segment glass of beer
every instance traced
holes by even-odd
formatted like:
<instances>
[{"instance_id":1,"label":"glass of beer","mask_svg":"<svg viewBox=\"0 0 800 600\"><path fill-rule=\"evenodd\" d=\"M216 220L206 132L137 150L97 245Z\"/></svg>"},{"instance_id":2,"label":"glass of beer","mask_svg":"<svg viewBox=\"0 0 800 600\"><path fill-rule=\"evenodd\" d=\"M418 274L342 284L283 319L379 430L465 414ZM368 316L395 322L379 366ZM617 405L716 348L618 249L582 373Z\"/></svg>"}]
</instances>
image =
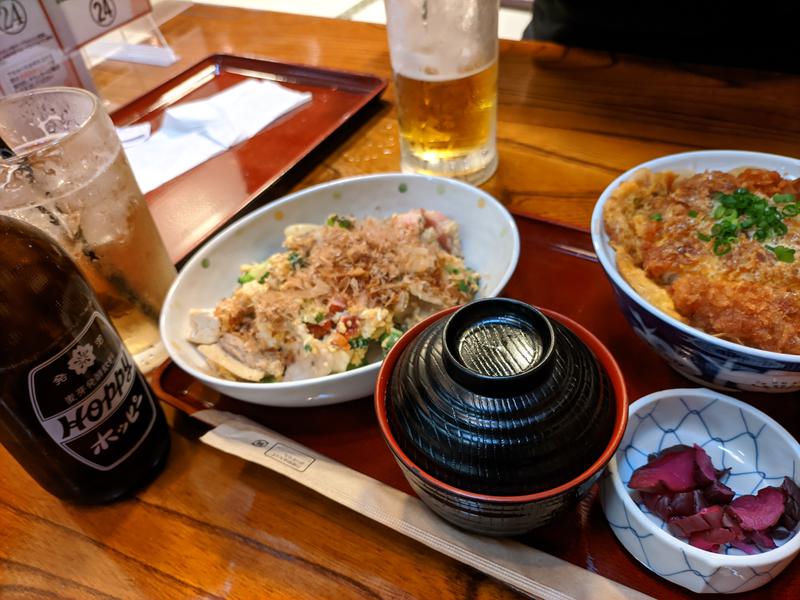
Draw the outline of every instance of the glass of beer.
<instances>
[{"instance_id":1,"label":"glass of beer","mask_svg":"<svg viewBox=\"0 0 800 600\"><path fill-rule=\"evenodd\" d=\"M394 75L401 145L401 164L403 171L446 176L477 184L484 182L495 172L497 164L496 141L498 26L499 0L385 0L390 54Z\"/></svg>"},{"instance_id":2,"label":"glass of beer","mask_svg":"<svg viewBox=\"0 0 800 600\"><path fill-rule=\"evenodd\" d=\"M113 124L96 96L84 90L69 88L45 88L0 98L0 136L7 150L0 156L0 213L26 221L50 234L73 258L92 286L131 354L143 371L151 370L166 358L158 327L158 317L166 294L176 272L154 223L146 202L134 178Z\"/></svg>"}]
</instances>

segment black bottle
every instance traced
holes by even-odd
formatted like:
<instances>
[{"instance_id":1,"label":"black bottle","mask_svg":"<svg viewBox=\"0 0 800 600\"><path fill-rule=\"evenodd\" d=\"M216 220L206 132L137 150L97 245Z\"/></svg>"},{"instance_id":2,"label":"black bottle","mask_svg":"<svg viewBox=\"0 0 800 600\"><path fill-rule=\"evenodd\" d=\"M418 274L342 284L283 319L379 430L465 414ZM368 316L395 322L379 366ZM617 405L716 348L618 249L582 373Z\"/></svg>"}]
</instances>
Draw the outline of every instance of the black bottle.
<instances>
[{"instance_id":1,"label":"black bottle","mask_svg":"<svg viewBox=\"0 0 800 600\"><path fill-rule=\"evenodd\" d=\"M165 463L170 444L168 427L161 408L89 286L70 257L46 234L22 221L0 215L0 442L41 486L59 498L80 503L103 503L125 495L151 480Z\"/></svg>"}]
</instances>

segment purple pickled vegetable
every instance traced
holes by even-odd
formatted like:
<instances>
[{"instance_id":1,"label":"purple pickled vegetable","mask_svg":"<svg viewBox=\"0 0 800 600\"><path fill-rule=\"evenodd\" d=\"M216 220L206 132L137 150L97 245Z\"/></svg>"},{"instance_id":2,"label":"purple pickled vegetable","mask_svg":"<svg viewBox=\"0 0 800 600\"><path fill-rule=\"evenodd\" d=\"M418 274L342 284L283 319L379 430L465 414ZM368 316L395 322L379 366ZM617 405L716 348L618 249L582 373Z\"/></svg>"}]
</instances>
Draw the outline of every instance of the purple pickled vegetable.
<instances>
[{"instance_id":1,"label":"purple pickled vegetable","mask_svg":"<svg viewBox=\"0 0 800 600\"><path fill-rule=\"evenodd\" d=\"M695 473L696 466L694 449L687 447L679 451L662 452L658 457L653 458L645 465L634 471L628 484L631 489L652 493L666 493L690 491L696 488Z\"/></svg>"},{"instance_id":2,"label":"purple pickled vegetable","mask_svg":"<svg viewBox=\"0 0 800 600\"><path fill-rule=\"evenodd\" d=\"M724 511L723 507L715 505L702 509L697 513L686 517L674 518L669 521L669 525L673 530L677 530L683 537L690 537L693 533L700 532L723 527L722 523Z\"/></svg>"},{"instance_id":3,"label":"purple pickled vegetable","mask_svg":"<svg viewBox=\"0 0 800 600\"><path fill-rule=\"evenodd\" d=\"M729 514L734 517L741 527L748 531L763 531L775 525L782 516L784 509L785 496L782 489L774 487L768 487L760 489L757 496L747 495L735 498L727 508Z\"/></svg>"},{"instance_id":4,"label":"purple pickled vegetable","mask_svg":"<svg viewBox=\"0 0 800 600\"><path fill-rule=\"evenodd\" d=\"M696 483L700 485L701 487L716 482L717 478L716 472L711 460L707 453L701 447L695 444L693 446L695 462L697 467L696 476Z\"/></svg>"},{"instance_id":5,"label":"purple pickled vegetable","mask_svg":"<svg viewBox=\"0 0 800 600\"><path fill-rule=\"evenodd\" d=\"M753 531L749 533L749 541L753 543L763 551L773 549L777 547L772 538L768 534L763 531Z\"/></svg>"},{"instance_id":6,"label":"purple pickled vegetable","mask_svg":"<svg viewBox=\"0 0 800 600\"><path fill-rule=\"evenodd\" d=\"M718 552L720 545L710 542L701 534L693 534L688 540L690 545L694 546L703 550L711 552Z\"/></svg>"},{"instance_id":7,"label":"purple pickled vegetable","mask_svg":"<svg viewBox=\"0 0 800 600\"><path fill-rule=\"evenodd\" d=\"M735 492L721 481L731 471L716 469L703 448L695 444L691 446L676 445L648 457L648 463L634 471L629 482L629 487L640 492L641 501L653 513L665 520L674 534L687 539L691 545L707 551L716 552L724 545L730 545L750 555L778 547L774 541L790 537L800 522L800 488L790 477L785 477L781 487L764 487L757 494L735 497Z\"/></svg>"},{"instance_id":8,"label":"purple pickled vegetable","mask_svg":"<svg viewBox=\"0 0 800 600\"><path fill-rule=\"evenodd\" d=\"M723 515L722 523L724 527L733 530L737 532L737 538L744 539L744 534L737 520L732 516L726 510Z\"/></svg>"},{"instance_id":9,"label":"purple pickled vegetable","mask_svg":"<svg viewBox=\"0 0 800 600\"><path fill-rule=\"evenodd\" d=\"M699 548L710 551L718 551L720 545L730 543L741 538L741 531L738 527L730 528L726 527L724 521L725 512L722 506L711 506L694 515L670 520L669 524L672 529L688 539L690 544Z\"/></svg>"},{"instance_id":10,"label":"purple pickled vegetable","mask_svg":"<svg viewBox=\"0 0 800 600\"><path fill-rule=\"evenodd\" d=\"M707 504L715 504L726 505L730 503L736 494L727 486L719 481L716 480L702 490Z\"/></svg>"},{"instance_id":11,"label":"purple pickled vegetable","mask_svg":"<svg viewBox=\"0 0 800 600\"><path fill-rule=\"evenodd\" d=\"M674 494L661 494L642 492L641 496L644 503L650 511L657 515L666 521L673 517L683 517L693 515L709 505L700 489L687 492L678 492Z\"/></svg>"},{"instance_id":12,"label":"purple pickled vegetable","mask_svg":"<svg viewBox=\"0 0 800 600\"><path fill-rule=\"evenodd\" d=\"M693 534L693 538L698 536L713 544L727 544L739 538L739 535L734 531L721 526Z\"/></svg>"},{"instance_id":13,"label":"purple pickled vegetable","mask_svg":"<svg viewBox=\"0 0 800 600\"><path fill-rule=\"evenodd\" d=\"M656 455L649 455L647 464L635 470L629 482L630 488L649 493L669 493L686 492L718 483L716 470L710 458L703 448L696 444L692 447L679 445L668 448Z\"/></svg>"},{"instance_id":14,"label":"purple pickled vegetable","mask_svg":"<svg viewBox=\"0 0 800 600\"><path fill-rule=\"evenodd\" d=\"M658 458L669 454L682 452L691 450L692 447L685 445L681 444L677 444L661 450L657 453L652 453L648 455L648 463L653 461Z\"/></svg>"},{"instance_id":15,"label":"purple pickled vegetable","mask_svg":"<svg viewBox=\"0 0 800 600\"><path fill-rule=\"evenodd\" d=\"M736 548L748 554L756 554L761 551L753 544L740 540L736 539L731 541L730 544Z\"/></svg>"},{"instance_id":16,"label":"purple pickled vegetable","mask_svg":"<svg viewBox=\"0 0 800 600\"><path fill-rule=\"evenodd\" d=\"M722 469L716 469L715 467L715 471L716 479L721 481L724 477L730 473L731 469L729 466L728 468Z\"/></svg>"},{"instance_id":17,"label":"purple pickled vegetable","mask_svg":"<svg viewBox=\"0 0 800 600\"><path fill-rule=\"evenodd\" d=\"M785 495L784 513L780 522L781 526L791 531L795 529L800 521L800 489L790 477L784 477L784 480L780 487L783 491Z\"/></svg>"}]
</instances>

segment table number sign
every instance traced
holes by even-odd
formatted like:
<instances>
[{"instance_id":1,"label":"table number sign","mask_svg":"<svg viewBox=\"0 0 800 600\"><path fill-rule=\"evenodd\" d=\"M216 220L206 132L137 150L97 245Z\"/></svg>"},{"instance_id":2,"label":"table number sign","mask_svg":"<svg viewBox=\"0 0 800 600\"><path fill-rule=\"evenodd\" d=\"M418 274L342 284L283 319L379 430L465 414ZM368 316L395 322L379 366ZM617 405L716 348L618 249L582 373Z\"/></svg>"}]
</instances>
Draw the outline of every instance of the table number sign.
<instances>
[{"instance_id":1,"label":"table number sign","mask_svg":"<svg viewBox=\"0 0 800 600\"><path fill-rule=\"evenodd\" d=\"M69 52L85 44L106 33L150 12L151 8L149 0L40 0L47 14L64 51Z\"/></svg>"},{"instance_id":2,"label":"table number sign","mask_svg":"<svg viewBox=\"0 0 800 600\"><path fill-rule=\"evenodd\" d=\"M78 66L64 53L40 3L29 0L0 0L0 95L14 93L45 86L79 86L88 87L92 81L80 75L86 75L82 64Z\"/></svg>"}]
</instances>

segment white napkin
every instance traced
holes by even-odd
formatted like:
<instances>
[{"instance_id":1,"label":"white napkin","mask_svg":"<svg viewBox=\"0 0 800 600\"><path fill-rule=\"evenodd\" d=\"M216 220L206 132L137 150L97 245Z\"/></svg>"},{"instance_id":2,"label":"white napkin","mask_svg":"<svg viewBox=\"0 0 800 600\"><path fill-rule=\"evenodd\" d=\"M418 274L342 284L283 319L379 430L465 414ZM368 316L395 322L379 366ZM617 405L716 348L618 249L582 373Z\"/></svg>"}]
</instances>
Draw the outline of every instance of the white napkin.
<instances>
[{"instance_id":1,"label":"white napkin","mask_svg":"<svg viewBox=\"0 0 800 600\"><path fill-rule=\"evenodd\" d=\"M119 128L120 137L124 142L125 151L139 186L146 193L228 149L250 138L279 117L309 101L312 96L310 92L296 92L273 82L249 79L206 99L179 104L167 109L160 129L142 142L141 131L131 131L127 128Z\"/></svg>"},{"instance_id":2,"label":"white napkin","mask_svg":"<svg viewBox=\"0 0 800 600\"><path fill-rule=\"evenodd\" d=\"M125 127L118 127L117 130L118 135L122 143L125 148L145 141L150 138L151 130L151 125L148 121L143 123Z\"/></svg>"}]
</instances>

